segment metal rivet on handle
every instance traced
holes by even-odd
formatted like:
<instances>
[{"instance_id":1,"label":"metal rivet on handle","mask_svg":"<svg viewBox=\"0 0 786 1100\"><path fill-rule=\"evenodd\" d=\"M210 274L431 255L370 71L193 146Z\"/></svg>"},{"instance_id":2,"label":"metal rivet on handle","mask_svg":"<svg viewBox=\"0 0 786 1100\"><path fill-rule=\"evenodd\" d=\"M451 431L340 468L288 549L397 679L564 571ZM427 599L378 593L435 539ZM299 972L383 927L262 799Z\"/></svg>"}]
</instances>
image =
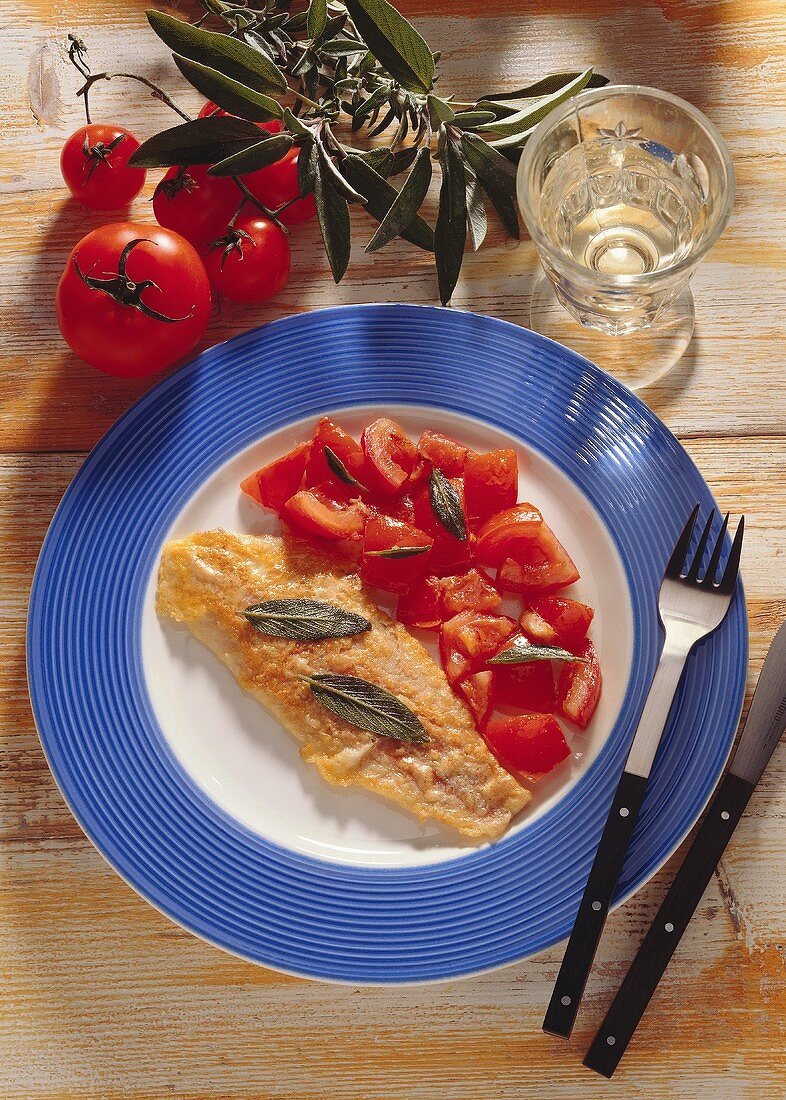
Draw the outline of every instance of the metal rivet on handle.
<instances>
[{"instance_id":1,"label":"metal rivet on handle","mask_svg":"<svg viewBox=\"0 0 786 1100\"><path fill-rule=\"evenodd\" d=\"M725 810L724 810L722 811L720 817L721 815L722 820L727 821L729 820L730 816L729 812Z\"/></svg>"},{"instance_id":2,"label":"metal rivet on handle","mask_svg":"<svg viewBox=\"0 0 786 1100\"><path fill-rule=\"evenodd\" d=\"M592 902L592 906L591 906L594 911L599 911L602 907L601 902L596 900L597 901Z\"/></svg>"},{"instance_id":3,"label":"metal rivet on handle","mask_svg":"<svg viewBox=\"0 0 786 1100\"><path fill-rule=\"evenodd\" d=\"M621 807L619 811L619 815L624 818L628 816L629 814L629 809L626 807Z\"/></svg>"},{"instance_id":4,"label":"metal rivet on handle","mask_svg":"<svg viewBox=\"0 0 786 1100\"><path fill-rule=\"evenodd\" d=\"M616 1040L615 1036L611 1035L607 1037L606 1041L609 1046L611 1046L615 1045L616 1041Z\"/></svg>"},{"instance_id":5,"label":"metal rivet on handle","mask_svg":"<svg viewBox=\"0 0 786 1100\"><path fill-rule=\"evenodd\" d=\"M571 1003L571 997L567 995L561 996L561 1004L568 1007Z\"/></svg>"},{"instance_id":6,"label":"metal rivet on handle","mask_svg":"<svg viewBox=\"0 0 786 1100\"><path fill-rule=\"evenodd\" d=\"M667 922L664 927L666 931L670 933L674 931L674 927L673 923L669 922Z\"/></svg>"}]
</instances>

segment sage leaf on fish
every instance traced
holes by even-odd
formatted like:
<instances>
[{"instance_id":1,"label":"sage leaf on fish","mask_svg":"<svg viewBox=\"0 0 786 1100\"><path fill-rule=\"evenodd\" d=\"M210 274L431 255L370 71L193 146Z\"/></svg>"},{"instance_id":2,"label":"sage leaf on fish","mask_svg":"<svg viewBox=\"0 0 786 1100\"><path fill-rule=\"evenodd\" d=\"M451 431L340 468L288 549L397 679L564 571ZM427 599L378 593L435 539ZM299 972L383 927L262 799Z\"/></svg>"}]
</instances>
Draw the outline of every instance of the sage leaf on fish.
<instances>
[{"instance_id":1,"label":"sage leaf on fish","mask_svg":"<svg viewBox=\"0 0 786 1100\"><path fill-rule=\"evenodd\" d=\"M415 744L427 743L429 738L420 720L401 700L383 688L358 677L338 674L316 674L302 677L309 686L316 699L329 710L355 727L371 733Z\"/></svg>"},{"instance_id":2,"label":"sage leaf on fish","mask_svg":"<svg viewBox=\"0 0 786 1100\"><path fill-rule=\"evenodd\" d=\"M243 615L254 628L264 635L304 641L315 641L355 636L371 629L372 624L362 616L333 605L316 600L292 598L271 600L250 606L243 611Z\"/></svg>"}]
</instances>

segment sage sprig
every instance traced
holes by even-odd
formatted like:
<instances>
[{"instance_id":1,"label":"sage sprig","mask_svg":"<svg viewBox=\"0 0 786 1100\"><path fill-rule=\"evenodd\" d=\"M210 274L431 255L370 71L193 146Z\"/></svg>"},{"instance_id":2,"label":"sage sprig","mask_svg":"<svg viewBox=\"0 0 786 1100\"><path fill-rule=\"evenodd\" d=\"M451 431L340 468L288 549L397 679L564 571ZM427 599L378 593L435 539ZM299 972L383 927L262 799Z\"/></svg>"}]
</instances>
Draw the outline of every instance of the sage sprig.
<instances>
[{"instance_id":1,"label":"sage sprig","mask_svg":"<svg viewBox=\"0 0 786 1100\"><path fill-rule=\"evenodd\" d=\"M459 495L456 489L440 470L434 467L431 472L429 482L429 495L431 504L436 517L444 528L459 541L467 541L467 525L466 518Z\"/></svg>"},{"instance_id":2,"label":"sage sprig","mask_svg":"<svg viewBox=\"0 0 786 1100\"><path fill-rule=\"evenodd\" d=\"M333 605L310 599L291 598L271 600L248 607L242 613L249 623L262 634L296 640L315 641L353 636L372 629L372 624L362 616Z\"/></svg>"},{"instance_id":3,"label":"sage sprig","mask_svg":"<svg viewBox=\"0 0 786 1100\"><path fill-rule=\"evenodd\" d=\"M584 658L579 657L564 648L553 646L549 646L532 643L524 637L516 637L509 646L505 648L488 661L487 665L517 665L545 661L558 660L577 663L586 663Z\"/></svg>"},{"instance_id":4,"label":"sage sprig","mask_svg":"<svg viewBox=\"0 0 786 1100\"><path fill-rule=\"evenodd\" d=\"M315 674L302 677L317 700L329 710L355 727L374 734L416 744L428 743L429 738L420 720L401 700L380 686L355 676L332 674Z\"/></svg>"}]
</instances>

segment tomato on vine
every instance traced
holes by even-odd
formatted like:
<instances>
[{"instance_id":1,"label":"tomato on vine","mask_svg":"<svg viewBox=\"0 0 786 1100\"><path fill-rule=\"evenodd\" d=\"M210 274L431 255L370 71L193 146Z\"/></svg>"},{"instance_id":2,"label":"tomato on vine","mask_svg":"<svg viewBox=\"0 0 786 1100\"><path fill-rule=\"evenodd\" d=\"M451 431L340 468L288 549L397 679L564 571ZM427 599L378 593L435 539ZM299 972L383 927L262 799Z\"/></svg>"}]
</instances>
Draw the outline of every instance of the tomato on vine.
<instances>
[{"instance_id":1,"label":"tomato on vine","mask_svg":"<svg viewBox=\"0 0 786 1100\"><path fill-rule=\"evenodd\" d=\"M97 228L82 239L72 250L56 291L57 320L63 337L75 353L92 366L111 375L128 378L143 376L163 369L190 352L204 334L211 310L210 285L203 263L192 245L179 235L155 225L120 222Z\"/></svg>"},{"instance_id":2,"label":"tomato on vine","mask_svg":"<svg viewBox=\"0 0 786 1100\"><path fill-rule=\"evenodd\" d=\"M250 212L237 218L224 237L214 242L205 259L205 264L212 286L227 298L242 302L262 302L276 295L286 286L290 269L290 250L286 235L269 219L257 212Z\"/></svg>"},{"instance_id":3,"label":"tomato on vine","mask_svg":"<svg viewBox=\"0 0 786 1100\"><path fill-rule=\"evenodd\" d=\"M209 175L207 164L194 166L169 168L157 186L153 198L153 213L158 224L183 236L200 251L227 231L228 225L243 200L241 193L231 178Z\"/></svg>"},{"instance_id":4,"label":"tomato on vine","mask_svg":"<svg viewBox=\"0 0 786 1100\"><path fill-rule=\"evenodd\" d=\"M82 127L69 137L63 146L60 161L63 178L73 196L85 205L96 210L115 210L126 206L142 189L146 176L145 169L129 166L128 160L139 147L139 142L131 132L122 126L92 123Z\"/></svg>"}]
</instances>

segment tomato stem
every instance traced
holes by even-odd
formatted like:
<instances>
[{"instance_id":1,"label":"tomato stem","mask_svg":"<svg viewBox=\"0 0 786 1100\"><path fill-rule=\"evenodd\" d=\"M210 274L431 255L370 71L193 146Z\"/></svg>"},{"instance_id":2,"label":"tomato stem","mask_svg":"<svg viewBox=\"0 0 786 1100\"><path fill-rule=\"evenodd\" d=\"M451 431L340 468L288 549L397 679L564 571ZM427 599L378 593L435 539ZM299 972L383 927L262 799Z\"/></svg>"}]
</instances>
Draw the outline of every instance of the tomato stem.
<instances>
[{"instance_id":1,"label":"tomato stem","mask_svg":"<svg viewBox=\"0 0 786 1100\"><path fill-rule=\"evenodd\" d=\"M174 102L163 90L145 77L133 73L119 72L114 73L104 72L88 75L83 85L76 94L84 98L86 121L90 125L91 121L89 106L89 93L94 83L100 80L110 80L118 78L128 79L136 81L151 89L152 95L169 107L186 122L192 121L191 117L179 107ZM86 75L84 69L77 65L73 57L72 60L82 75Z\"/></svg>"},{"instance_id":2,"label":"tomato stem","mask_svg":"<svg viewBox=\"0 0 786 1100\"><path fill-rule=\"evenodd\" d=\"M280 229L287 235L289 235L289 228L281 222L275 213L258 200L239 177L233 175L232 179L244 197L244 201L248 201L254 205ZM241 204L233 219L237 217L243 204Z\"/></svg>"}]
</instances>

